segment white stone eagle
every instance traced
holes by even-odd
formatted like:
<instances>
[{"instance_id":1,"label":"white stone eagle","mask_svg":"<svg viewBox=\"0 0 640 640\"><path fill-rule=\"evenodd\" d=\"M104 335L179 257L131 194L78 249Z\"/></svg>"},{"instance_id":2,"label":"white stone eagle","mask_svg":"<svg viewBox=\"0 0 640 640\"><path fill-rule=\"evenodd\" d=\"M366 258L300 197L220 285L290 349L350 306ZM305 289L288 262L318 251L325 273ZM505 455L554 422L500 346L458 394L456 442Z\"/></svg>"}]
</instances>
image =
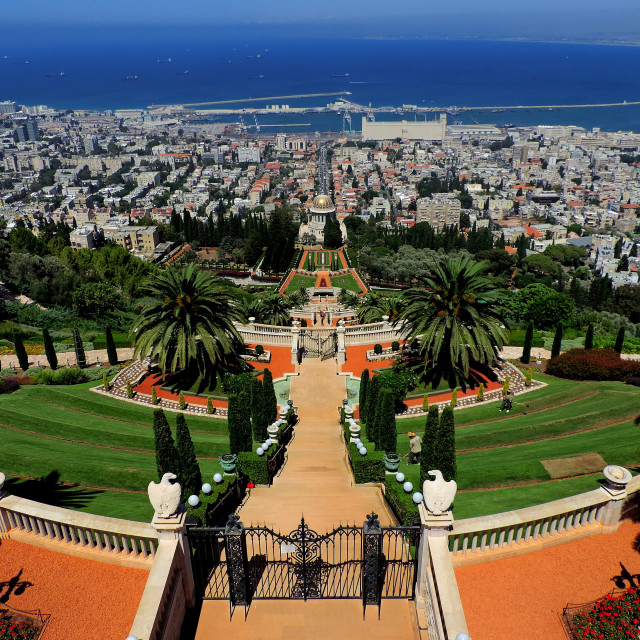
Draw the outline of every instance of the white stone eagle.
<instances>
[{"instance_id":1,"label":"white stone eagle","mask_svg":"<svg viewBox=\"0 0 640 640\"><path fill-rule=\"evenodd\" d=\"M157 517L164 518L171 518L177 511L180 503L181 493L181 487L179 483L170 483L178 477L174 474L169 472L163 475L160 483L150 482L148 486L148 495Z\"/></svg>"},{"instance_id":2,"label":"white stone eagle","mask_svg":"<svg viewBox=\"0 0 640 640\"><path fill-rule=\"evenodd\" d=\"M445 482L441 470L429 470L427 475L434 476L434 481L426 480L423 484L423 494L426 507L429 512L435 515L441 515L449 510L453 502L457 489L457 483L453 480Z\"/></svg>"}]
</instances>

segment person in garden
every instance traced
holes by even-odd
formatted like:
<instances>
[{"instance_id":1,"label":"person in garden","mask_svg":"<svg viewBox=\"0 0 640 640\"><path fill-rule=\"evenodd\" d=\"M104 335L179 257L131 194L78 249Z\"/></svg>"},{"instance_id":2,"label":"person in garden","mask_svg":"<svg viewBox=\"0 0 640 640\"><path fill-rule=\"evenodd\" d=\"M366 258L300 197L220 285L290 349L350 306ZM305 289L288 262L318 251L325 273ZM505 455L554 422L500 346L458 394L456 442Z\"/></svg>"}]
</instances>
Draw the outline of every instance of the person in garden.
<instances>
[{"instance_id":1,"label":"person in garden","mask_svg":"<svg viewBox=\"0 0 640 640\"><path fill-rule=\"evenodd\" d=\"M504 395L503 400L502 407L501 405L500 411L506 410L506 412L510 412L513 404L514 396L514 392L509 388Z\"/></svg>"},{"instance_id":2,"label":"person in garden","mask_svg":"<svg viewBox=\"0 0 640 640\"><path fill-rule=\"evenodd\" d=\"M410 440L410 449L408 461L408 464L420 464L421 447L422 441L419 435L413 432L408 432L408 436Z\"/></svg>"}]
</instances>

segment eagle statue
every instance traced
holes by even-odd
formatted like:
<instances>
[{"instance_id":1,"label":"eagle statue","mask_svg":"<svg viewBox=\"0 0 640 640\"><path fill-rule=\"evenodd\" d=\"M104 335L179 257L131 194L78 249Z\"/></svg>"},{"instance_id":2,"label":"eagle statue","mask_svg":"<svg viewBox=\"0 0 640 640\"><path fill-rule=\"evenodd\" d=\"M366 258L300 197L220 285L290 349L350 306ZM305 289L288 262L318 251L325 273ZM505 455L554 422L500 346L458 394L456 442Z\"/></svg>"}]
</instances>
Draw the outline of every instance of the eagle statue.
<instances>
[{"instance_id":1,"label":"eagle statue","mask_svg":"<svg viewBox=\"0 0 640 640\"><path fill-rule=\"evenodd\" d=\"M171 483L171 480L175 480L177 476L170 472L164 474L160 483L150 482L148 486L148 495L151 503L154 508L156 516L162 518L171 518L177 511L180 503L181 493L181 488L179 483Z\"/></svg>"},{"instance_id":2,"label":"eagle statue","mask_svg":"<svg viewBox=\"0 0 640 640\"><path fill-rule=\"evenodd\" d=\"M427 475L434 476L434 481L426 480L423 484L423 494L426 507L429 512L435 515L441 515L449 510L453 502L457 489L457 483L453 480L446 482L440 470L429 470Z\"/></svg>"}]
</instances>

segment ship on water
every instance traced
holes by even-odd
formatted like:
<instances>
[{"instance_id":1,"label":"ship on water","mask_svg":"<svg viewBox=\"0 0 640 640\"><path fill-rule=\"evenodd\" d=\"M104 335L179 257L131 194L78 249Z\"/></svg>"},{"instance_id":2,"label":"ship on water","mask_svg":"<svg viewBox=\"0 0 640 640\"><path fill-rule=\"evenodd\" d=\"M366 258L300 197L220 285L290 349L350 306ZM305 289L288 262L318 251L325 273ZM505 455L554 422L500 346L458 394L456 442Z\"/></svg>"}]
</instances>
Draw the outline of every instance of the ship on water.
<instances>
[{"instance_id":1,"label":"ship on water","mask_svg":"<svg viewBox=\"0 0 640 640\"><path fill-rule=\"evenodd\" d=\"M123 79L123 80L128 81L137 80L139 76L135 75L129 75L124 78Z\"/></svg>"},{"instance_id":2,"label":"ship on water","mask_svg":"<svg viewBox=\"0 0 640 640\"><path fill-rule=\"evenodd\" d=\"M65 72L56 72L54 73L46 74L46 77L55 78L61 77L65 76Z\"/></svg>"},{"instance_id":3,"label":"ship on water","mask_svg":"<svg viewBox=\"0 0 640 640\"><path fill-rule=\"evenodd\" d=\"M333 78L343 78L350 77L350 75L349 73L346 73L342 74L331 74L330 77Z\"/></svg>"}]
</instances>

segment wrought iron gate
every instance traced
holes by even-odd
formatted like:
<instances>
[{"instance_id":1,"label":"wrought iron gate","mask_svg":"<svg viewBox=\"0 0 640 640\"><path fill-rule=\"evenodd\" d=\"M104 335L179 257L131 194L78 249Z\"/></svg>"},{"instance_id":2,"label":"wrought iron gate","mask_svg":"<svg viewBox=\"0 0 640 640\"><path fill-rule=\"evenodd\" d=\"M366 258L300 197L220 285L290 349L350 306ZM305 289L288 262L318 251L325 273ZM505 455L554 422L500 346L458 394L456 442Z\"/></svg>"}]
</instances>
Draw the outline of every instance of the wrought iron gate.
<instances>
[{"instance_id":1,"label":"wrought iron gate","mask_svg":"<svg viewBox=\"0 0 640 640\"><path fill-rule=\"evenodd\" d=\"M323 360L334 357L337 352L337 332L332 332L324 337L321 335L315 335L311 332L307 331L303 331L300 335L300 344L302 351L302 357L320 358Z\"/></svg>"},{"instance_id":2,"label":"wrought iron gate","mask_svg":"<svg viewBox=\"0 0 640 640\"><path fill-rule=\"evenodd\" d=\"M248 606L253 599L361 598L364 606L371 604L380 606L381 598L412 598L414 594L420 527L382 527L373 512L362 526L341 526L325 534L319 534L309 528L303 517L297 528L286 536L267 527L243 527L237 516L231 516L225 528L190 527L188 533L196 590L202 599L229 599L232 607L240 605Z\"/></svg>"}]
</instances>

